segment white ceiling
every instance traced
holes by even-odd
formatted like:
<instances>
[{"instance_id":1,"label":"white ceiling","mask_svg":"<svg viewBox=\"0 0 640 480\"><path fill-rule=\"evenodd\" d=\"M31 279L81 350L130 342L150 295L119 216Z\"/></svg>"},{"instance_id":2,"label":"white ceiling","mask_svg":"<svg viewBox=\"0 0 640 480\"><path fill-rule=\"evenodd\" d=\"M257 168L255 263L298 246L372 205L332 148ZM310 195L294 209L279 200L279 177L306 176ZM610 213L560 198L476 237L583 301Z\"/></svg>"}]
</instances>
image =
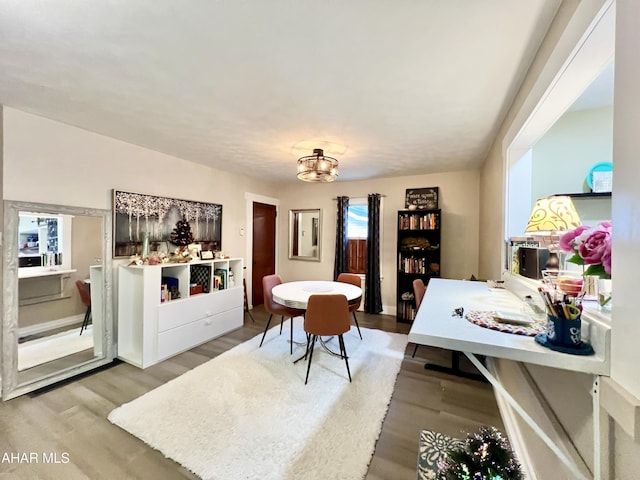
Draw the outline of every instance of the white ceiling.
<instances>
[{"instance_id":1,"label":"white ceiling","mask_svg":"<svg viewBox=\"0 0 640 480\"><path fill-rule=\"evenodd\" d=\"M340 181L458 170L480 166L561 0L327 0L225 0L126 0L81 2L76 0L1 0L0 5L0 103L195 162L272 181L295 181L295 160L319 147L340 160Z\"/></svg>"}]
</instances>

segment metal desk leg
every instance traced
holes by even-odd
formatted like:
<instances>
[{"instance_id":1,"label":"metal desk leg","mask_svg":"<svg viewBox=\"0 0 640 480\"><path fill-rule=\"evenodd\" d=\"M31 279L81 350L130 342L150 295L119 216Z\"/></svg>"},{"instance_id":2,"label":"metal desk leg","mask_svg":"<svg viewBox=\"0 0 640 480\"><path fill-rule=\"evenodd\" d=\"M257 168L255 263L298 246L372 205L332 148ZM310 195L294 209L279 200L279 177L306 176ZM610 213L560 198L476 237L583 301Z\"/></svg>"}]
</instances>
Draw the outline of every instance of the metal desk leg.
<instances>
[{"instance_id":1,"label":"metal desk leg","mask_svg":"<svg viewBox=\"0 0 640 480\"><path fill-rule=\"evenodd\" d=\"M594 480L601 480L601 436L600 413L600 401L599 394L600 396L599 381L600 377L598 375L594 375L592 396L593 422L593 466Z\"/></svg>"},{"instance_id":2,"label":"metal desk leg","mask_svg":"<svg viewBox=\"0 0 640 480\"><path fill-rule=\"evenodd\" d=\"M460 369L460 351L451 351L452 361L452 366L448 367L435 364L427 363L424 366L424 368L430 370L449 374L464 378L470 379L483 382L487 382L486 378L482 375L471 373L466 372ZM418 346L416 343L416 348Z\"/></svg>"},{"instance_id":3,"label":"metal desk leg","mask_svg":"<svg viewBox=\"0 0 640 480\"><path fill-rule=\"evenodd\" d=\"M567 467L574 474L576 479L585 480L590 480L578 468L571 458L566 455L540 427L523 408L506 390L503 386L472 353L464 352L469 359L478 369L500 394L534 431L538 436Z\"/></svg>"}]
</instances>

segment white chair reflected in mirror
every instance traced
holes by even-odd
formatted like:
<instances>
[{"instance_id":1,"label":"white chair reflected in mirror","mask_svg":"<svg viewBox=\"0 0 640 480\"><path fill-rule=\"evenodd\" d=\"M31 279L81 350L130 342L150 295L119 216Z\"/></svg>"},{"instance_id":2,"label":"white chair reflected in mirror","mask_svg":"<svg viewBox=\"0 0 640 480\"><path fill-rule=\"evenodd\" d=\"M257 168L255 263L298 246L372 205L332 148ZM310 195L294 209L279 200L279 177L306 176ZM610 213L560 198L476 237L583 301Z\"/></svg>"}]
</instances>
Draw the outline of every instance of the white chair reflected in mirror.
<instances>
[{"instance_id":1,"label":"white chair reflected in mirror","mask_svg":"<svg viewBox=\"0 0 640 480\"><path fill-rule=\"evenodd\" d=\"M82 302L86 309L82 326L81 325L80 335L82 335L83 331L87 328L91 319L91 302L90 285L85 282L81 280L77 280L76 285Z\"/></svg>"}]
</instances>

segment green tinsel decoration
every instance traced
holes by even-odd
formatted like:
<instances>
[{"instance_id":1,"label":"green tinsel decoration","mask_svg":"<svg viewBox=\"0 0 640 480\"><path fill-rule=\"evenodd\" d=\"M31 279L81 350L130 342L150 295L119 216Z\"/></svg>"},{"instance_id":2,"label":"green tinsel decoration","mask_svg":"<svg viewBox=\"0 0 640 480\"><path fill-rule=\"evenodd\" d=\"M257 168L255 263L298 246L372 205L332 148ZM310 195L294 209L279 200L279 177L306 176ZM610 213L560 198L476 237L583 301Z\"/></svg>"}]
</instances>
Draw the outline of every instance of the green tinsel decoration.
<instances>
[{"instance_id":1,"label":"green tinsel decoration","mask_svg":"<svg viewBox=\"0 0 640 480\"><path fill-rule=\"evenodd\" d=\"M170 240L173 244L180 246L186 246L193 243L193 235L189 223L184 218L176 223L176 226L171 233Z\"/></svg>"},{"instance_id":2,"label":"green tinsel decoration","mask_svg":"<svg viewBox=\"0 0 640 480\"><path fill-rule=\"evenodd\" d=\"M443 480L524 480L524 475L507 439L503 438L498 430L493 427L481 427L477 433L468 434L463 446L448 451L446 459L438 464L438 479Z\"/></svg>"}]
</instances>

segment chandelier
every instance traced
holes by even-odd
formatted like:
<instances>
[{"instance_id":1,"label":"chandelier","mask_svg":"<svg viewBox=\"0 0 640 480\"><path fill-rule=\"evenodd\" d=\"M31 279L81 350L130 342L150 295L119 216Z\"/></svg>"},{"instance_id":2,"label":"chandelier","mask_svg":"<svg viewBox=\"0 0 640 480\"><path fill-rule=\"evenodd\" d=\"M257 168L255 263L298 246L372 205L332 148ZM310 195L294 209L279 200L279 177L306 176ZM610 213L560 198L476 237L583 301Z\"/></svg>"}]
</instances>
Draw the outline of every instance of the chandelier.
<instances>
[{"instance_id":1,"label":"chandelier","mask_svg":"<svg viewBox=\"0 0 640 480\"><path fill-rule=\"evenodd\" d=\"M323 149L314 149L312 155L299 158L297 162L297 178L304 181L311 182L332 182L338 177L338 162L335 158L324 156Z\"/></svg>"}]
</instances>

